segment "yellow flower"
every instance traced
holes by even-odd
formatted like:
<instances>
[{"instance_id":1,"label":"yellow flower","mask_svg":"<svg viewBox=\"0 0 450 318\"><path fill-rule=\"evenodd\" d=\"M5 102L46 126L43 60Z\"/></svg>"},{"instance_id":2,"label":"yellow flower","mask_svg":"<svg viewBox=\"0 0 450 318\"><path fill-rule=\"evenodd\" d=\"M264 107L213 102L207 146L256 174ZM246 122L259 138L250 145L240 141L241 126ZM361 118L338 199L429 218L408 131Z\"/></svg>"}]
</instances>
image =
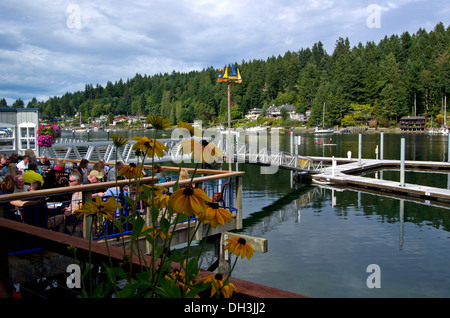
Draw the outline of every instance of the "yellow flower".
<instances>
[{"instance_id":1,"label":"yellow flower","mask_svg":"<svg viewBox=\"0 0 450 318\"><path fill-rule=\"evenodd\" d=\"M191 136L195 135L194 134L194 128L191 124L180 121L177 124L178 127L180 128L184 128L188 130L189 131Z\"/></svg>"},{"instance_id":2,"label":"yellow flower","mask_svg":"<svg viewBox=\"0 0 450 318\"><path fill-rule=\"evenodd\" d=\"M117 134L113 134L112 137L113 144L118 148L127 144L128 144L128 139L124 137Z\"/></svg>"},{"instance_id":3,"label":"yellow flower","mask_svg":"<svg viewBox=\"0 0 450 318\"><path fill-rule=\"evenodd\" d=\"M253 256L254 250L254 249L251 245L247 243L245 239L239 236L236 236L225 240L229 243L223 248L231 253L235 254L237 258L238 257L241 256L242 260L245 256L249 259Z\"/></svg>"},{"instance_id":4,"label":"yellow flower","mask_svg":"<svg viewBox=\"0 0 450 318\"><path fill-rule=\"evenodd\" d=\"M162 194L164 195L159 195L154 198L154 202L155 204L160 210L166 208L168 205L168 201L169 203L170 196L168 195Z\"/></svg>"},{"instance_id":5,"label":"yellow flower","mask_svg":"<svg viewBox=\"0 0 450 318\"><path fill-rule=\"evenodd\" d=\"M153 239L157 239L155 238L159 237L163 240L166 240L169 235L169 237L173 234L170 232L169 231L166 237L166 234L161 229L148 226L144 226L140 232L145 234L148 233Z\"/></svg>"},{"instance_id":6,"label":"yellow flower","mask_svg":"<svg viewBox=\"0 0 450 318\"><path fill-rule=\"evenodd\" d=\"M162 186L154 185L149 185L145 184L144 187L148 188L153 194L155 196L160 196L164 193L168 191L168 189Z\"/></svg>"},{"instance_id":7,"label":"yellow flower","mask_svg":"<svg viewBox=\"0 0 450 318\"><path fill-rule=\"evenodd\" d=\"M169 281L171 281L176 280L175 285L181 289L182 291L186 288L185 277L185 273L183 272L179 272L178 270L174 270L174 271L165 275L165 279ZM186 290L187 292L191 290L188 287Z\"/></svg>"},{"instance_id":8,"label":"yellow flower","mask_svg":"<svg viewBox=\"0 0 450 318\"><path fill-rule=\"evenodd\" d=\"M143 175L141 171L140 171L134 163L130 163L130 164L126 166L119 170L118 174L121 176L123 176L128 179L133 179L136 177L142 177Z\"/></svg>"},{"instance_id":9,"label":"yellow flower","mask_svg":"<svg viewBox=\"0 0 450 318\"><path fill-rule=\"evenodd\" d=\"M95 217L103 217L107 219L112 219L113 216L118 208L121 208L121 206L114 197L109 197L107 201L104 203L101 197L97 196L94 201L88 201L83 204L82 208L74 211L74 212L78 217L82 214L86 214Z\"/></svg>"},{"instance_id":10,"label":"yellow flower","mask_svg":"<svg viewBox=\"0 0 450 318\"><path fill-rule=\"evenodd\" d=\"M207 207L205 202L211 202L212 200L206 194L203 190L198 188L194 189L189 187L176 190L170 197L168 202L173 211L177 213L182 213L189 217L193 215L199 216L204 213Z\"/></svg>"},{"instance_id":11,"label":"yellow flower","mask_svg":"<svg viewBox=\"0 0 450 318\"><path fill-rule=\"evenodd\" d=\"M181 144L183 154L188 154L193 153L194 163L207 163L220 162L223 158L223 152L218 147L211 143L205 140L200 141L192 138L190 139L186 139L180 142L180 146Z\"/></svg>"},{"instance_id":12,"label":"yellow flower","mask_svg":"<svg viewBox=\"0 0 450 318\"><path fill-rule=\"evenodd\" d=\"M146 137L133 137L132 139L136 141L137 141L137 143L133 145L132 150L137 150L145 152L149 157L154 157L155 155L161 158L164 156L164 152L168 150L166 146L162 143L156 140L152 140Z\"/></svg>"},{"instance_id":13,"label":"yellow flower","mask_svg":"<svg viewBox=\"0 0 450 318\"><path fill-rule=\"evenodd\" d=\"M224 287L224 280L222 275L221 274L218 274L214 275L210 275L203 278L198 281L199 282L207 283L211 283L211 291L210 298L219 293L221 293L224 298L229 298L232 296L233 292L237 292L237 290L234 285L230 282L228 282Z\"/></svg>"},{"instance_id":14,"label":"yellow flower","mask_svg":"<svg viewBox=\"0 0 450 318\"><path fill-rule=\"evenodd\" d=\"M232 213L228 210L221 208L220 207L217 203L212 202L208 202L207 204L208 206L204 215L200 216L199 219L203 224L210 223L210 225L214 228L216 228L219 224L223 226L226 223L230 222L233 218L233 217Z\"/></svg>"},{"instance_id":15,"label":"yellow flower","mask_svg":"<svg viewBox=\"0 0 450 318\"><path fill-rule=\"evenodd\" d=\"M147 118L147 122L151 124L153 127L154 128L158 130L163 130L171 127L173 125L168 121L170 120L165 119L160 116L148 115Z\"/></svg>"}]
</instances>

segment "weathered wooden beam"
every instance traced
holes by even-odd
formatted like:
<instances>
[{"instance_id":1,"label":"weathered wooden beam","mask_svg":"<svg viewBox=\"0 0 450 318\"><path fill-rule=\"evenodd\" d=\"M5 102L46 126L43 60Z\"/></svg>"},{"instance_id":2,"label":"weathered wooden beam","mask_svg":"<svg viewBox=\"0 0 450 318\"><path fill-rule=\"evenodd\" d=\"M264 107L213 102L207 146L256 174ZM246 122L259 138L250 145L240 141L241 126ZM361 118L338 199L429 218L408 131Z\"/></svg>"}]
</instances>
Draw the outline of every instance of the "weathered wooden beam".
<instances>
[{"instance_id":1,"label":"weathered wooden beam","mask_svg":"<svg viewBox=\"0 0 450 318\"><path fill-rule=\"evenodd\" d=\"M225 232L221 234L224 239L225 237L230 238L238 236L242 237L244 239L254 248L255 252L266 253L267 253L268 249L268 240L266 239L252 236L244 235L237 233L229 232Z\"/></svg>"}]
</instances>

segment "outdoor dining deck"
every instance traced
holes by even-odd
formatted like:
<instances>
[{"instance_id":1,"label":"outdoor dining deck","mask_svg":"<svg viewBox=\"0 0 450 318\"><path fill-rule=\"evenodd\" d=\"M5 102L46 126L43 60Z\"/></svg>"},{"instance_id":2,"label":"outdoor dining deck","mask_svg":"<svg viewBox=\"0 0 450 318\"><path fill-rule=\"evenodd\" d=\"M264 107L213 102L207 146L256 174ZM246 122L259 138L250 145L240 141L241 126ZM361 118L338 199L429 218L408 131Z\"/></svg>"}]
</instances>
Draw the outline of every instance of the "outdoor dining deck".
<instances>
[{"instance_id":1,"label":"outdoor dining deck","mask_svg":"<svg viewBox=\"0 0 450 318\"><path fill-rule=\"evenodd\" d=\"M97 190L105 191L106 189L118 186L119 188L124 189L125 197L129 192L131 196L136 197L134 180L118 180L120 181L103 182L92 184L41 190L25 193L5 194L0 196L0 216L6 218L20 222L47 228L51 222L46 221L56 217L63 212L61 208L70 203L70 201L60 201L53 199L62 195L70 197L72 193L82 191L84 202L92 199L92 193ZM210 236L221 232L234 230L242 228L241 202L242 172L231 172L219 170L197 169L198 177L194 178L193 183L202 188L209 197L213 198L215 193L221 193L219 205L231 211L234 217L233 221L209 233ZM94 224L94 231L91 238L95 241L115 238L131 234L132 228L128 222L123 223L123 228L119 229L113 222L107 222L105 228L99 224ZM82 220L73 218L62 225L62 233L88 239L90 235L91 219L84 216ZM173 239L174 245L183 243L187 241L186 233L188 221L185 221L178 225ZM123 208L116 210L116 218L125 219L132 211L124 197L117 196L116 198ZM171 176L172 181L157 184L173 191L178 171L177 167L164 167L165 171ZM45 198L44 203L18 208L9 205L9 201L20 200L33 200ZM8 255L14 255L36 249L21 244L20 247L8 246ZM147 207L144 202L140 201L135 212L149 222ZM202 227L196 232L196 240L202 240L206 232ZM140 184L153 184L153 177L145 177L140 180ZM180 185L189 183L190 179L178 181ZM189 226L195 226L195 219L193 219ZM102 200L106 201L109 196L104 196ZM98 222L106 222L100 218ZM49 230L57 230L50 227Z\"/></svg>"}]
</instances>

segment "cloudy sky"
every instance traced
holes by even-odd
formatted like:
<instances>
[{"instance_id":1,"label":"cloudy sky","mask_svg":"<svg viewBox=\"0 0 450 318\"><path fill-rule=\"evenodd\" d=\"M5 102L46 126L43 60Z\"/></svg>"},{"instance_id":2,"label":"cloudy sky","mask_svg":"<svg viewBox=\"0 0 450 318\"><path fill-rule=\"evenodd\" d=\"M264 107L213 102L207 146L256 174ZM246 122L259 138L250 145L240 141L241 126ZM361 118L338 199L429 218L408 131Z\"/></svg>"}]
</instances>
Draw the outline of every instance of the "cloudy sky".
<instances>
[{"instance_id":1,"label":"cloudy sky","mask_svg":"<svg viewBox=\"0 0 450 318\"><path fill-rule=\"evenodd\" d=\"M348 37L352 46L369 41L379 42L385 35L400 34L407 30L413 35L420 27L430 32L439 21L447 27L450 21L450 0L357 0L150 0L146 1L24 0L17 1L7 0L0 2L0 98L5 98L10 106L18 97L27 103L33 96L41 101L53 96L60 96L67 92L84 91L85 84L104 85L109 81L131 78L137 73L150 75L175 71L184 72L211 67L218 68L229 63L263 59L286 52L309 48L321 40L328 54L332 54L337 39Z\"/></svg>"}]
</instances>

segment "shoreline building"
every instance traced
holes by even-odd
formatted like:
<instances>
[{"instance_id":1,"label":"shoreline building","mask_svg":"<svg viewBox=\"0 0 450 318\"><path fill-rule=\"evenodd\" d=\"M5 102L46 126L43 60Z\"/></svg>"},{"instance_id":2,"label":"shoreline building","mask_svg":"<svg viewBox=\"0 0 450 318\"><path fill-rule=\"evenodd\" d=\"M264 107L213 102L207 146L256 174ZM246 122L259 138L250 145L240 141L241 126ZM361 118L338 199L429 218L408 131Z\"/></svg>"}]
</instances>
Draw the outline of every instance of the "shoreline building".
<instances>
[{"instance_id":1,"label":"shoreline building","mask_svg":"<svg viewBox=\"0 0 450 318\"><path fill-rule=\"evenodd\" d=\"M0 153L11 154L16 153L20 155L23 155L27 149L32 149L35 153L39 153L39 146L38 148L36 137L39 126L39 110L36 108L0 108Z\"/></svg>"},{"instance_id":2,"label":"shoreline building","mask_svg":"<svg viewBox=\"0 0 450 318\"><path fill-rule=\"evenodd\" d=\"M261 115L262 109L260 108L253 108L249 110L248 111L248 112L246 116L245 116L246 118L251 120L255 120Z\"/></svg>"},{"instance_id":3,"label":"shoreline building","mask_svg":"<svg viewBox=\"0 0 450 318\"><path fill-rule=\"evenodd\" d=\"M302 115L296 113L296 109L293 105L289 104L283 104L285 105L277 106L273 105L268 108L265 113L265 117L270 118L277 118L281 117L281 111L283 108L286 109L290 119L293 120L304 120L304 116L300 116Z\"/></svg>"}]
</instances>

